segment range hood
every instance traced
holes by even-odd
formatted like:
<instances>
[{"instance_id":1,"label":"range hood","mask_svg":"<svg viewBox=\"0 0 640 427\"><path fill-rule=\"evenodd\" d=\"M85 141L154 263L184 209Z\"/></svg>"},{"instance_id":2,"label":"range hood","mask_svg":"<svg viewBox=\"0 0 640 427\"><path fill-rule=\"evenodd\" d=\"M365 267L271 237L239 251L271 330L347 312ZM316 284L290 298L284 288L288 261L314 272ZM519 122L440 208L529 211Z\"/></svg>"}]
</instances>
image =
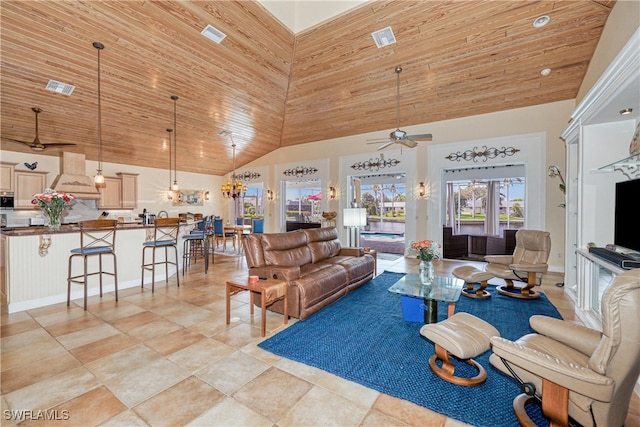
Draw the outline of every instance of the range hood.
<instances>
[{"instance_id":1,"label":"range hood","mask_svg":"<svg viewBox=\"0 0 640 427\"><path fill-rule=\"evenodd\" d=\"M86 159L84 154L77 153L63 152L61 158L61 163L60 174L56 177L51 186L55 191L62 191L70 193L76 198L81 199L100 199L100 194L96 187L92 178L86 175Z\"/></svg>"}]
</instances>

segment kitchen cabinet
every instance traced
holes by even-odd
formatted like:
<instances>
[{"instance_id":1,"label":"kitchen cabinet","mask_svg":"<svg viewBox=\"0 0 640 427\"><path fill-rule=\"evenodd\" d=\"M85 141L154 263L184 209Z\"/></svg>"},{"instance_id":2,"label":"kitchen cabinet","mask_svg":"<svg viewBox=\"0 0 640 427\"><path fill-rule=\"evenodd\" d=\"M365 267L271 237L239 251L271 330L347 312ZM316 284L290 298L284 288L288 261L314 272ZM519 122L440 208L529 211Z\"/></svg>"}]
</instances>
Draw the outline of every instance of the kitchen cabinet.
<instances>
[{"instance_id":1,"label":"kitchen cabinet","mask_svg":"<svg viewBox=\"0 0 640 427\"><path fill-rule=\"evenodd\" d=\"M15 192L15 183L14 179L15 163L2 162L0 165L0 191L5 192Z\"/></svg>"},{"instance_id":2,"label":"kitchen cabinet","mask_svg":"<svg viewBox=\"0 0 640 427\"><path fill-rule=\"evenodd\" d=\"M122 191L122 182L120 178L116 177L105 177L105 187L99 189L100 193L100 198L98 201L98 209L121 209Z\"/></svg>"},{"instance_id":3,"label":"kitchen cabinet","mask_svg":"<svg viewBox=\"0 0 640 427\"><path fill-rule=\"evenodd\" d=\"M14 175L15 181L15 204L14 209L18 210L37 209L37 205L33 205L31 202L34 194L41 193L45 190L47 172L15 171Z\"/></svg>"},{"instance_id":4,"label":"kitchen cabinet","mask_svg":"<svg viewBox=\"0 0 640 427\"><path fill-rule=\"evenodd\" d=\"M116 173L117 177L105 177L106 187L99 190L101 194L98 204L99 209L137 209L137 174L125 173Z\"/></svg>"},{"instance_id":5,"label":"kitchen cabinet","mask_svg":"<svg viewBox=\"0 0 640 427\"><path fill-rule=\"evenodd\" d=\"M124 209L136 209L138 197L137 196L137 178L138 174L126 173L117 173L121 180L121 187L122 191L121 198L121 207Z\"/></svg>"}]
</instances>

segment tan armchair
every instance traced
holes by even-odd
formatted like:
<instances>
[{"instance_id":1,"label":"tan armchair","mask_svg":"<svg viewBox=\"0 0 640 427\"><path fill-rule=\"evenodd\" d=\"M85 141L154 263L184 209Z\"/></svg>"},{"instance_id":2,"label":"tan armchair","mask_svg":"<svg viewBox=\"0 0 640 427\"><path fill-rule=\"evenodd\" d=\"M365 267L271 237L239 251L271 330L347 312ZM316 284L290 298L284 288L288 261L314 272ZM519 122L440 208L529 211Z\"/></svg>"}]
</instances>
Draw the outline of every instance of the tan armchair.
<instances>
[{"instance_id":1,"label":"tan armchair","mask_svg":"<svg viewBox=\"0 0 640 427\"><path fill-rule=\"evenodd\" d=\"M551 243L549 231L529 230L521 229L515 235L516 245L513 255L488 255L484 257L487 264L486 271L497 277L505 280L506 285L498 286L497 291L503 295L525 299L536 299L540 295L532 289L536 284L540 276L548 270L548 260L550 252ZM526 283L521 287L514 286L514 280Z\"/></svg>"},{"instance_id":2,"label":"tan armchair","mask_svg":"<svg viewBox=\"0 0 640 427\"><path fill-rule=\"evenodd\" d=\"M551 419L551 426L568 426L569 417L585 427L599 426L618 427L624 424L633 390L640 372L640 317L638 310L640 306L640 269L626 271L616 277L604 292L601 303L602 323L602 332L571 322L543 316L531 316L530 326L537 332L523 336L514 342L498 337L491 337L493 353L490 357L491 365L520 381L524 393L514 399L514 410L521 425L532 425L524 410L524 403L535 397L541 400L543 413Z\"/></svg>"}]
</instances>

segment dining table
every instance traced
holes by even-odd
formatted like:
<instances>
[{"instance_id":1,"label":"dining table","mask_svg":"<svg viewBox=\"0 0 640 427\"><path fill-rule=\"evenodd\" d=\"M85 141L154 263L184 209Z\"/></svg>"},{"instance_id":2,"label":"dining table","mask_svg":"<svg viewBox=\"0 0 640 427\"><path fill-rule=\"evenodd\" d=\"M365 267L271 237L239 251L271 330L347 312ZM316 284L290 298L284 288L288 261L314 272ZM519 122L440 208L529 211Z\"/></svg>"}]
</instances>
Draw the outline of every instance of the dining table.
<instances>
[{"instance_id":1,"label":"dining table","mask_svg":"<svg viewBox=\"0 0 640 427\"><path fill-rule=\"evenodd\" d=\"M224 226L224 232L236 232L238 237L238 245L237 249L238 253L242 253L243 247L243 243L242 241L244 234L251 234L252 226L247 224L241 225L228 224Z\"/></svg>"}]
</instances>

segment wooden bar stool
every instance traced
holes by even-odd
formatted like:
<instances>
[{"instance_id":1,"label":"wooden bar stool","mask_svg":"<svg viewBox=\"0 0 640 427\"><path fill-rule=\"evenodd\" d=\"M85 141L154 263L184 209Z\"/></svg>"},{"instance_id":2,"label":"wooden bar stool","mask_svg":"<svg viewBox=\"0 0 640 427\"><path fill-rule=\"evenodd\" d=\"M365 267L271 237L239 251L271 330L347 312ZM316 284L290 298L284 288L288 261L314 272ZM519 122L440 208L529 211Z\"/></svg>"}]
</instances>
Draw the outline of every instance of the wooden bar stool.
<instances>
[{"instance_id":1,"label":"wooden bar stool","mask_svg":"<svg viewBox=\"0 0 640 427\"><path fill-rule=\"evenodd\" d=\"M156 218L154 221L154 239L143 243L142 262L142 274L141 287L144 287L144 278L145 270L151 271L152 277L152 292L154 292L155 282L155 268L157 264L165 264L165 281L168 285L168 277L169 279L168 268L169 264L175 265L177 273L179 265L178 258L177 242L180 224L180 218ZM156 261L156 249L164 249L164 260ZM173 248L175 255L174 262L169 261L168 248ZM146 253L149 248L152 252L151 257L151 262L146 262ZM176 275L177 281L177 285L179 288L179 274Z\"/></svg>"},{"instance_id":2,"label":"wooden bar stool","mask_svg":"<svg viewBox=\"0 0 640 427\"><path fill-rule=\"evenodd\" d=\"M84 286L84 310L87 310L88 277L98 275L99 277L100 297L102 297L103 283L103 275L108 275L114 277L115 295L115 300L118 301L117 270L117 266L115 250L116 220L104 220L88 220L79 222L80 232L80 247L71 250L71 254L68 261L68 272L67 307L70 303L71 283L77 283ZM83 260L83 273L78 275L72 276L72 270L73 258L81 257ZM109 255L113 257L113 272L109 272L103 271L102 256ZM88 272L88 258L93 256L98 256L98 271Z\"/></svg>"}]
</instances>

